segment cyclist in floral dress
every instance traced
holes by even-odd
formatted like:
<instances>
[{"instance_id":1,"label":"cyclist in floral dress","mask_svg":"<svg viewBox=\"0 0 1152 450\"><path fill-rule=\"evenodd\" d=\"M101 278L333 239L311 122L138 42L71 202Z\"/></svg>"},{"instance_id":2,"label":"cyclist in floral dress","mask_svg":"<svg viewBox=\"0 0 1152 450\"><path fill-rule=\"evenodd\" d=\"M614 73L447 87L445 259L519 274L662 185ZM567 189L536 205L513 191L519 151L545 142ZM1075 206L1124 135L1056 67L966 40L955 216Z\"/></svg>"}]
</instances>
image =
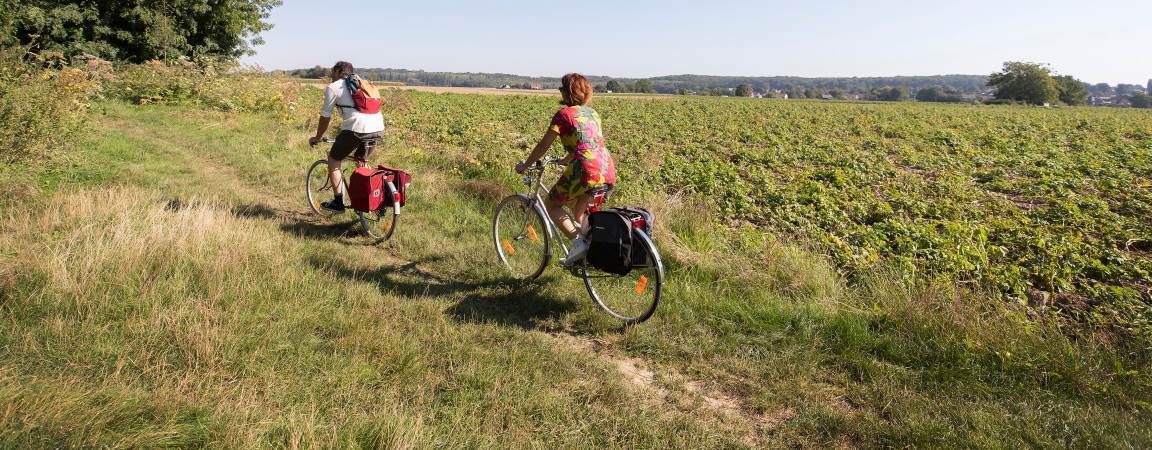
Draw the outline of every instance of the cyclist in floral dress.
<instances>
[{"instance_id":1,"label":"cyclist in floral dress","mask_svg":"<svg viewBox=\"0 0 1152 450\"><path fill-rule=\"evenodd\" d=\"M611 189L616 183L616 172L613 160L605 145L599 114L588 105L593 95L592 84L582 75L574 73L563 76L561 90L563 107L553 116L549 129L524 163L516 165L516 172L522 173L547 153L554 141L559 138L568 155L561 163L566 164L566 169L549 193L545 205L553 221L568 238L572 239L572 250L562 263L569 264L584 257L588 249L588 243L584 240L581 228L587 215L588 206L596 192ZM571 206L571 215L566 211L565 206Z\"/></svg>"}]
</instances>

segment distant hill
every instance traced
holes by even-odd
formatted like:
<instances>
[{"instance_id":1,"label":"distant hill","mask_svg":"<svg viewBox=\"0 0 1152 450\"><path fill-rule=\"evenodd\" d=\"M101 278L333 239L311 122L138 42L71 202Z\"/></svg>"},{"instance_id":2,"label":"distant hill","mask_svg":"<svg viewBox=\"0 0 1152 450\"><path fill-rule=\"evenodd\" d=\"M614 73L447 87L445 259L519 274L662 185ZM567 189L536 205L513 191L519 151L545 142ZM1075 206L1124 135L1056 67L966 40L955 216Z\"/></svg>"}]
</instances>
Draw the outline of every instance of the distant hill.
<instances>
[{"instance_id":1,"label":"distant hill","mask_svg":"<svg viewBox=\"0 0 1152 450\"><path fill-rule=\"evenodd\" d=\"M825 90L838 89L849 92L867 92L874 88L889 87L906 87L913 91L923 88L937 86L965 93L974 93L984 90L987 80L986 75L947 75L925 76L869 77L843 77L811 78L784 76L762 77L685 75L673 75L650 78L619 78L603 76L589 76L590 80L601 90L607 89L609 82L614 81L629 90L641 89L657 93L698 92L733 89L742 84L747 84L756 92L808 90ZM380 68L358 69L361 75L373 80L397 82L418 86L471 87L499 87L504 86L521 87L554 88L559 86L561 79L553 77L529 77L511 74L487 73L431 72L419 70ZM304 78L321 78L327 75L328 69L318 66L313 68L289 70L284 73Z\"/></svg>"}]
</instances>

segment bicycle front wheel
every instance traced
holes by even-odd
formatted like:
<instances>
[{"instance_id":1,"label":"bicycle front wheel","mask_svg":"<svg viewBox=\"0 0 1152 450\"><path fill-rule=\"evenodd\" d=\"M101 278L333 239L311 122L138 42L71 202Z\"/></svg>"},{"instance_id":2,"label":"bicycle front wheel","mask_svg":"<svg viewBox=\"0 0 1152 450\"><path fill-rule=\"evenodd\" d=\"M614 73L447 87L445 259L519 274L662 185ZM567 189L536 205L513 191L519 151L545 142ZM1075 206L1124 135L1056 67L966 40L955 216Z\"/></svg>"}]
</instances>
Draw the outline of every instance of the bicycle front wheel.
<instances>
[{"instance_id":1,"label":"bicycle front wheel","mask_svg":"<svg viewBox=\"0 0 1152 450\"><path fill-rule=\"evenodd\" d=\"M655 311L661 297L664 278L664 270L661 258L654 244L647 234L640 230L633 230L633 268L627 275L619 275L603 272L585 264L579 270L589 294L600 309L629 325L639 324L650 318Z\"/></svg>"},{"instance_id":2,"label":"bicycle front wheel","mask_svg":"<svg viewBox=\"0 0 1152 450\"><path fill-rule=\"evenodd\" d=\"M378 243L385 241L391 238L396 228L398 220L400 216L400 206L394 203L392 206L384 207L375 211L366 213L357 211L362 226L366 233Z\"/></svg>"},{"instance_id":3,"label":"bicycle front wheel","mask_svg":"<svg viewBox=\"0 0 1152 450\"><path fill-rule=\"evenodd\" d=\"M322 201L330 200L334 197L335 191L335 187L332 183L330 178L328 165L326 160L318 160L311 165L306 174L306 187L307 199L310 209L316 214L322 217L328 218L334 215L335 211L327 210L320 205Z\"/></svg>"},{"instance_id":4,"label":"bicycle front wheel","mask_svg":"<svg viewBox=\"0 0 1152 450\"><path fill-rule=\"evenodd\" d=\"M513 195L505 199L499 204L493 222L493 235L496 252L501 262L514 278L524 280L532 280L540 276L546 268L551 256L551 241L546 219L529 197L521 195Z\"/></svg>"}]
</instances>

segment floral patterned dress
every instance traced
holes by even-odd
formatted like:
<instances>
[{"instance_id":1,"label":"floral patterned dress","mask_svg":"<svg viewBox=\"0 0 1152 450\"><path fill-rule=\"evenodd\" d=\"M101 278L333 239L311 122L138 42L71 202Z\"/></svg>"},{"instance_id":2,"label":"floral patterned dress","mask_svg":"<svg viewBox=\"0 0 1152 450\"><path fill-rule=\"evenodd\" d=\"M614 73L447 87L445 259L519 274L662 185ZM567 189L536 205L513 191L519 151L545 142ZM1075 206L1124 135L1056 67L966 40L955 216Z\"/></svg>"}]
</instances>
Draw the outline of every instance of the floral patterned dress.
<instances>
[{"instance_id":1,"label":"floral patterned dress","mask_svg":"<svg viewBox=\"0 0 1152 450\"><path fill-rule=\"evenodd\" d=\"M559 135L562 145L574 158L549 193L550 198L559 203L570 203L593 189L616 183L616 172L614 162L605 145L605 141L601 129L601 118L595 110L586 106L574 106L560 109L553 117L550 128Z\"/></svg>"}]
</instances>

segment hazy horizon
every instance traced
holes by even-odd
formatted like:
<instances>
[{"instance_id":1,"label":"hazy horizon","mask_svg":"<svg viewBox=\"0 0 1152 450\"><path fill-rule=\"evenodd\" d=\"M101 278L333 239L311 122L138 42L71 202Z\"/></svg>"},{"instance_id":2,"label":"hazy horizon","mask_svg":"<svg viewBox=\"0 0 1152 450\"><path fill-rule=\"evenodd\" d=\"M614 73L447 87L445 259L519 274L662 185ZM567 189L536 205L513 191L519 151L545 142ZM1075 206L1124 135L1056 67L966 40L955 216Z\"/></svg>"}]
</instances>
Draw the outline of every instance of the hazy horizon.
<instances>
[{"instance_id":1,"label":"hazy horizon","mask_svg":"<svg viewBox=\"0 0 1152 450\"><path fill-rule=\"evenodd\" d=\"M1011 4L982 0L968 1L961 10L941 1L880 0L866 5L840 0L814 5L778 1L749 4L728 0L717 0L704 9L681 1L659 2L644 0L623 4L594 0L582 4L590 13L572 29L559 28L550 10L519 0L495 6L480 4L456 4L442 0L389 6L358 0L337 8L314 2L290 1L272 11L273 29L261 34L266 43L243 61L271 70L326 66L341 58L364 68L390 68L444 72L502 73L539 77L556 77L572 70L605 77L642 78L690 74L715 76L832 78L961 75L985 75L998 71L1004 61L1016 60L1048 63L1058 74L1068 74L1090 83L1145 85L1152 77L1152 46L1142 22L1152 15L1152 3L1133 0L1112 1L1085 14L1082 2L1025 0ZM379 16L379 22L350 19L346 11L360 11L357 17ZM330 33L320 24L333 24Z\"/></svg>"}]
</instances>

